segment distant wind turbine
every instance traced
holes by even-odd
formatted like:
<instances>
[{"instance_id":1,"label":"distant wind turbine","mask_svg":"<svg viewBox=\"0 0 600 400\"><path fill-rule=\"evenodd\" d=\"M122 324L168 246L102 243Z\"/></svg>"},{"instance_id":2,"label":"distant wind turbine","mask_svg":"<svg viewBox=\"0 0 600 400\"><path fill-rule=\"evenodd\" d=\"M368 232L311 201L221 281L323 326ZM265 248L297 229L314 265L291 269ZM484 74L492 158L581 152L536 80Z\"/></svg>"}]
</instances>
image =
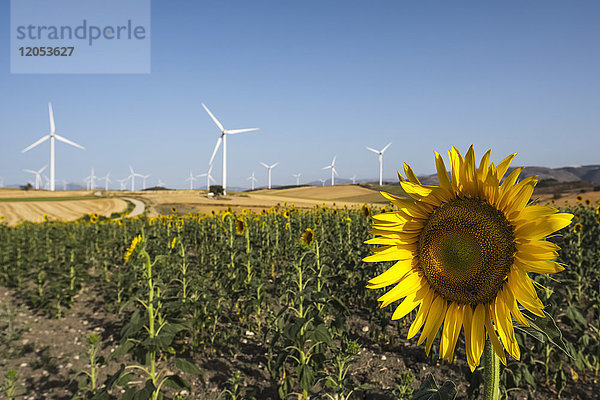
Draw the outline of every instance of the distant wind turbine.
<instances>
[{"instance_id":1,"label":"distant wind turbine","mask_svg":"<svg viewBox=\"0 0 600 400\"><path fill-rule=\"evenodd\" d=\"M255 131L259 128L240 129L232 130L226 130L223 126L203 103L202 104L203 107L220 130L221 131L221 135L218 140L211 157L209 163L211 166L219 147L223 142L223 173L222 180L223 194L226 195L226 182L227 184L226 175L226 139L227 135Z\"/></svg>"},{"instance_id":2,"label":"distant wind turbine","mask_svg":"<svg viewBox=\"0 0 600 400\"><path fill-rule=\"evenodd\" d=\"M22 170L29 173L35 174L35 188L38 189L39 189L40 184L42 183L41 174L47 167L47 165L46 165L37 171L28 169L26 169Z\"/></svg>"},{"instance_id":3,"label":"distant wind turbine","mask_svg":"<svg viewBox=\"0 0 600 400\"><path fill-rule=\"evenodd\" d=\"M247 178L247 180L251 180L251 190L254 190L255 188L255 182L258 180L255 177L255 172L253 171L251 176Z\"/></svg>"},{"instance_id":4,"label":"distant wind turbine","mask_svg":"<svg viewBox=\"0 0 600 400\"><path fill-rule=\"evenodd\" d=\"M135 172L132 167L133 166L129 166L130 172L130 174L128 178L131 179L131 191L135 191L135 178L136 176L142 178L144 178L144 176L140 174Z\"/></svg>"},{"instance_id":5,"label":"distant wind turbine","mask_svg":"<svg viewBox=\"0 0 600 400\"><path fill-rule=\"evenodd\" d=\"M116 180L119 182L120 186L120 190L126 190L126 186L127 182L130 178L131 177L126 177L128 178L120 179Z\"/></svg>"},{"instance_id":6,"label":"distant wind turbine","mask_svg":"<svg viewBox=\"0 0 600 400\"><path fill-rule=\"evenodd\" d=\"M190 169L190 173L189 177L185 179L186 183L188 180L190 183L190 189L188 190L193 190L193 183L196 179L196 178L193 174L191 170Z\"/></svg>"},{"instance_id":7,"label":"distant wind turbine","mask_svg":"<svg viewBox=\"0 0 600 400\"><path fill-rule=\"evenodd\" d=\"M165 183L160 179L158 179L158 181L157 185L160 187L165 187Z\"/></svg>"},{"instance_id":8,"label":"distant wind turbine","mask_svg":"<svg viewBox=\"0 0 600 400\"><path fill-rule=\"evenodd\" d=\"M355 184L356 182L356 175L352 176L350 179L352 180L352 184Z\"/></svg>"},{"instance_id":9,"label":"distant wind turbine","mask_svg":"<svg viewBox=\"0 0 600 400\"><path fill-rule=\"evenodd\" d=\"M383 161L383 154L392 143L390 141L383 149L379 151L369 147L365 147L369 150L379 155L379 185L382 185L382 181Z\"/></svg>"},{"instance_id":10,"label":"distant wind turbine","mask_svg":"<svg viewBox=\"0 0 600 400\"><path fill-rule=\"evenodd\" d=\"M91 169L91 173L87 178L86 176L85 181L88 182L89 180L89 185L88 190L94 190L95 188L95 179L98 177L96 177L94 172L94 168Z\"/></svg>"},{"instance_id":11,"label":"distant wind turbine","mask_svg":"<svg viewBox=\"0 0 600 400\"><path fill-rule=\"evenodd\" d=\"M110 177L109 179L110 173L109 171L104 177L98 179L104 179L105 183L105 191L108 191L108 183L111 182Z\"/></svg>"},{"instance_id":12,"label":"distant wind turbine","mask_svg":"<svg viewBox=\"0 0 600 400\"><path fill-rule=\"evenodd\" d=\"M299 179L302 174L300 173L296 174L291 175L294 176L296 179L296 184L298 187L299 183Z\"/></svg>"},{"instance_id":13,"label":"distant wind turbine","mask_svg":"<svg viewBox=\"0 0 600 400\"><path fill-rule=\"evenodd\" d=\"M261 165L268 169L268 189L271 189L271 169L278 165L279 162L277 162L270 166L262 162L260 162Z\"/></svg>"},{"instance_id":14,"label":"distant wind turbine","mask_svg":"<svg viewBox=\"0 0 600 400\"><path fill-rule=\"evenodd\" d=\"M52 107L50 102L48 103L49 107L50 127L50 134L47 135L41 138L37 141L23 150L22 149L22 153L26 152L47 140L50 139L50 190L53 191L55 190L55 139L78 148L85 150L85 148L55 133L55 126Z\"/></svg>"},{"instance_id":15,"label":"distant wind turbine","mask_svg":"<svg viewBox=\"0 0 600 400\"><path fill-rule=\"evenodd\" d=\"M320 180L322 184L322 186L324 186L326 181L326 179L320 179Z\"/></svg>"},{"instance_id":16,"label":"distant wind turbine","mask_svg":"<svg viewBox=\"0 0 600 400\"><path fill-rule=\"evenodd\" d=\"M143 182L143 189L141 190L145 190L146 188L146 182L147 178L148 178L152 175L150 174L146 175L141 175Z\"/></svg>"},{"instance_id":17,"label":"distant wind turbine","mask_svg":"<svg viewBox=\"0 0 600 400\"><path fill-rule=\"evenodd\" d=\"M338 175L337 171L335 169L335 163L336 157L335 155L331 164L322 168L323 169L331 169L331 184L333 187L334 183L334 174L337 175Z\"/></svg>"},{"instance_id":18,"label":"distant wind turbine","mask_svg":"<svg viewBox=\"0 0 600 400\"><path fill-rule=\"evenodd\" d=\"M0 188L3 188L4 186L4 181L2 177L0 177Z\"/></svg>"},{"instance_id":19,"label":"distant wind turbine","mask_svg":"<svg viewBox=\"0 0 600 400\"><path fill-rule=\"evenodd\" d=\"M211 182L215 182L214 178L211 175L211 173L213 166L211 163L207 172L197 175L197 177L202 177L206 176L207 178L207 183L206 190L209 191L210 189L210 184Z\"/></svg>"}]
</instances>

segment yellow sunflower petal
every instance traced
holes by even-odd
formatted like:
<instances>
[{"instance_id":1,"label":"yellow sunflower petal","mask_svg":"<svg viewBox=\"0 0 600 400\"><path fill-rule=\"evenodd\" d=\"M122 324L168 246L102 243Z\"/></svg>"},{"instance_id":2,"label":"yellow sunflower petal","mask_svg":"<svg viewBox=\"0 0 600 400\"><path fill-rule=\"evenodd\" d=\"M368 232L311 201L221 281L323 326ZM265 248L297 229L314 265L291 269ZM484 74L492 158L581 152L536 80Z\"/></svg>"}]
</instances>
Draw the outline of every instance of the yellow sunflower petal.
<instances>
[{"instance_id":1,"label":"yellow sunflower petal","mask_svg":"<svg viewBox=\"0 0 600 400\"><path fill-rule=\"evenodd\" d=\"M520 226L515 229L515 236L520 237L526 237L530 240L539 240L569 225L573 217L573 214L563 213L559 213L548 217L536 220Z\"/></svg>"},{"instance_id":2,"label":"yellow sunflower petal","mask_svg":"<svg viewBox=\"0 0 600 400\"><path fill-rule=\"evenodd\" d=\"M500 360L506 367L506 357L502 345L499 340L496 331L492 325L491 318L492 313L489 306L485 306L485 316L484 321L486 330L492 344L494 350L496 354L500 359Z\"/></svg>"},{"instance_id":3,"label":"yellow sunflower petal","mask_svg":"<svg viewBox=\"0 0 600 400\"><path fill-rule=\"evenodd\" d=\"M491 305L493 320L501 340L505 347L514 359L519 360L520 358L520 350L515 338L512 323L512 319L509 311L504 301L504 297L498 294L493 305Z\"/></svg>"},{"instance_id":4,"label":"yellow sunflower petal","mask_svg":"<svg viewBox=\"0 0 600 400\"><path fill-rule=\"evenodd\" d=\"M395 301L415 292L421 288L425 284L422 278L416 271L410 271L403 277L401 281L396 284L396 286L386 293L377 299L382 303L379 308L383 308Z\"/></svg>"},{"instance_id":5,"label":"yellow sunflower petal","mask_svg":"<svg viewBox=\"0 0 600 400\"><path fill-rule=\"evenodd\" d=\"M408 332L407 339L414 337L424 324L432 305L435 296L435 292L429 288L418 311L414 321L411 325Z\"/></svg>"},{"instance_id":6,"label":"yellow sunflower petal","mask_svg":"<svg viewBox=\"0 0 600 400\"><path fill-rule=\"evenodd\" d=\"M404 317L418 306L423 302L424 296L430 289L424 286L417 291L405 297L401 304L397 307L392 316L392 320L400 319Z\"/></svg>"},{"instance_id":7,"label":"yellow sunflower petal","mask_svg":"<svg viewBox=\"0 0 600 400\"><path fill-rule=\"evenodd\" d=\"M439 153L435 150L436 167L438 179L441 187L451 192L452 188L451 183L444 163Z\"/></svg>"},{"instance_id":8,"label":"yellow sunflower petal","mask_svg":"<svg viewBox=\"0 0 600 400\"><path fill-rule=\"evenodd\" d=\"M501 181L504 175L508 169L510 165L510 164L517 153L513 153L505 158L497 167L497 171L496 175L498 181Z\"/></svg>"},{"instance_id":9,"label":"yellow sunflower petal","mask_svg":"<svg viewBox=\"0 0 600 400\"><path fill-rule=\"evenodd\" d=\"M485 343L485 319L486 317L484 305L480 303L476 307L473 313L470 336L471 338L471 348L473 355L473 359L475 362L475 366L479 365L482 354L484 349ZM471 365L472 370L474 369Z\"/></svg>"},{"instance_id":10,"label":"yellow sunflower petal","mask_svg":"<svg viewBox=\"0 0 600 400\"><path fill-rule=\"evenodd\" d=\"M464 314L464 305L459 305L453 302L449 306L447 311L443 329L440 350L440 356L448 361L452 362L454 355L454 349L463 324Z\"/></svg>"},{"instance_id":11,"label":"yellow sunflower petal","mask_svg":"<svg viewBox=\"0 0 600 400\"><path fill-rule=\"evenodd\" d=\"M377 254L365 257L362 261L369 262L394 261L413 258L414 256L413 251L403 248L399 246L385 246L383 247L370 249Z\"/></svg>"},{"instance_id":12,"label":"yellow sunflower petal","mask_svg":"<svg viewBox=\"0 0 600 400\"><path fill-rule=\"evenodd\" d=\"M391 285L397 282L403 278L406 274L412 270L414 264L413 260L408 259L399 261L387 270L381 274L374 278L368 281L367 288L376 289Z\"/></svg>"},{"instance_id":13,"label":"yellow sunflower petal","mask_svg":"<svg viewBox=\"0 0 600 400\"><path fill-rule=\"evenodd\" d=\"M565 268L559 264L553 261L547 260L532 261L520 259L518 255L515 260L515 265L517 265L525 271L544 274L555 273L563 271Z\"/></svg>"},{"instance_id":14,"label":"yellow sunflower petal","mask_svg":"<svg viewBox=\"0 0 600 400\"><path fill-rule=\"evenodd\" d=\"M473 372L477 365L475 362L471 335L473 316L473 311L470 305L464 306L464 321L463 321L465 340L465 345L467 358L467 362L472 372Z\"/></svg>"},{"instance_id":15,"label":"yellow sunflower petal","mask_svg":"<svg viewBox=\"0 0 600 400\"><path fill-rule=\"evenodd\" d=\"M410 166L406 163L404 163L404 170L407 177L410 182L415 183L420 185L421 183L417 177L414 173Z\"/></svg>"}]
</instances>

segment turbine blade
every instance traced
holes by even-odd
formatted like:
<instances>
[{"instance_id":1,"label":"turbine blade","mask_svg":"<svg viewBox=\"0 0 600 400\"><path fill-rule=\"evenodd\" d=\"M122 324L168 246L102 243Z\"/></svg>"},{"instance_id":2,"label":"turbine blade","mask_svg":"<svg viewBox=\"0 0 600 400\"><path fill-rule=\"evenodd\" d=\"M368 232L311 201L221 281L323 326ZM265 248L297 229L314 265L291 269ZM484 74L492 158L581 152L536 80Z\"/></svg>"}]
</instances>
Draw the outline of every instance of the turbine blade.
<instances>
[{"instance_id":1,"label":"turbine blade","mask_svg":"<svg viewBox=\"0 0 600 400\"><path fill-rule=\"evenodd\" d=\"M391 142L387 144L381 151L381 153L385 152L386 149L387 151L387 148L392 144Z\"/></svg>"},{"instance_id":2,"label":"turbine blade","mask_svg":"<svg viewBox=\"0 0 600 400\"><path fill-rule=\"evenodd\" d=\"M333 160L331 165L333 166L335 164L336 158L338 156L334 156Z\"/></svg>"},{"instance_id":3,"label":"turbine blade","mask_svg":"<svg viewBox=\"0 0 600 400\"><path fill-rule=\"evenodd\" d=\"M258 128L250 128L248 129L243 129L229 130L225 130L224 133L227 134L236 134L240 133L256 131L260 129Z\"/></svg>"},{"instance_id":4,"label":"turbine blade","mask_svg":"<svg viewBox=\"0 0 600 400\"><path fill-rule=\"evenodd\" d=\"M368 147L366 147L367 149L375 153L379 154L379 151L376 150L372 148Z\"/></svg>"},{"instance_id":5,"label":"turbine blade","mask_svg":"<svg viewBox=\"0 0 600 400\"><path fill-rule=\"evenodd\" d=\"M266 164L262 162L259 162L260 164L266 168L268 168L270 167Z\"/></svg>"},{"instance_id":6,"label":"turbine blade","mask_svg":"<svg viewBox=\"0 0 600 400\"><path fill-rule=\"evenodd\" d=\"M47 165L44 166L44 167L40 169L37 173L41 174L47 167Z\"/></svg>"},{"instance_id":7,"label":"turbine blade","mask_svg":"<svg viewBox=\"0 0 600 400\"><path fill-rule=\"evenodd\" d=\"M222 125L210 111L202 102L202 105L209 115L214 122L219 128L223 133L224 129Z\"/></svg>"},{"instance_id":8,"label":"turbine blade","mask_svg":"<svg viewBox=\"0 0 600 400\"><path fill-rule=\"evenodd\" d=\"M273 168L279 164L279 162L277 162L271 166L269 167L272 168Z\"/></svg>"},{"instance_id":9,"label":"turbine blade","mask_svg":"<svg viewBox=\"0 0 600 400\"><path fill-rule=\"evenodd\" d=\"M209 162L209 165L212 165L213 160L216 155L217 151L221 144L223 136L221 135L218 140L215 147Z\"/></svg>"},{"instance_id":10,"label":"turbine blade","mask_svg":"<svg viewBox=\"0 0 600 400\"><path fill-rule=\"evenodd\" d=\"M32 170L28 169L24 169L23 171L34 174L37 174L37 171Z\"/></svg>"},{"instance_id":11,"label":"turbine blade","mask_svg":"<svg viewBox=\"0 0 600 400\"><path fill-rule=\"evenodd\" d=\"M46 140L50 138L50 135L46 135L34 143L23 150L22 149L22 153L26 152L31 149L35 147L40 144Z\"/></svg>"},{"instance_id":12,"label":"turbine blade","mask_svg":"<svg viewBox=\"0 0 600 400\"><path fill-rule=\"evenodd\" d=\"M336 170L335 169L334 167L333 169L332 169L335 175L335 176L339 176Z\"/></svg>"},{"instance_id":13,"label":"turbine blade","mask_svg":"<svg viewBox=\"0 0 600 400\"><path fill-rule=\"evenodd\" d=\"M84 150L86 149L84 147L69 140L61 136L55 134L55 137L56 139L65 143L81 149Z\"/></svg>"},{"instance_id":14,"label":"turbine blade","mask_svg":"<svg viewBox=\"0 0 600 400\"><path fill-rule=\"evenodd\" d=\"M48 103L49 107L50 127L51 134L55 132L55 126L53 114L53 110L50 102Z\"/></svg>"},{"instance_id":15,"label":"turbine blade","mask_svg":"<svg viewBox=\"0 0 600 400\"><path fill-rule=\"evenodd\" d=\"M324 167L321 169L326 169L333 168L330 164L329 166Z\"/></svg>"}]
</instances>

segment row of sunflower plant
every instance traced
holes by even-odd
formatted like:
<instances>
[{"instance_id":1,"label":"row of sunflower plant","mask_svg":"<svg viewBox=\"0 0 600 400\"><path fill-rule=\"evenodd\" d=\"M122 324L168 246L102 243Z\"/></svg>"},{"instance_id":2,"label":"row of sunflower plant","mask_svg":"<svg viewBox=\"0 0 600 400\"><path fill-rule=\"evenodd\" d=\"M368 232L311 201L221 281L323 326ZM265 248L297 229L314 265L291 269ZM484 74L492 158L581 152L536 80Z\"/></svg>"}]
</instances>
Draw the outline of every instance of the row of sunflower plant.
<instances>
[{"instance_id":1,"label":"row of sunflower plant","mask_svg":"<svg viewBox=\"0 0 600 400\"><path fill-rule=\"evenodd\" d=\"M122 364L116 374L104 377L104 385L87 385L88 396L113 395L123 388L126 398L157 398L173 396L174 390L191 389L188 379L203 372L199 367L204 359L243 352L245 340L250 337L267 354L265 364L273 393L282 399L290 396L347 399L355 393L376 390L352 377L360 348L374 342L388 351L399 351L399 342L423 329L419 343L424 342L433 369L436 364L435 352L452 362L456 343L466 343L468 394L473 399L482 391L483 369L479 362L484 346L470 334L481 327L495 343L489 344L505 363L499 373L499 389L506 394L519 390L534 393L540 384L560 394L568 381L590 382L599 379L600 357L599 317L600 291L599 267L600 235L597 204L582 204L565 211L575 214L575 224L565 227L540 246L565 269L554 278L547 274L531 274L531 285L523 288L511 286L505 275L483 277L500 288L444 286L444 282L457 280L465 260L476 266L478 261L471 255L478 246L471 237L484 242L491 231L500 230L500 241L512 234L496 211L472 199L472 192L486 189L475 182L460 188L461 165L469 165L472 155L451 154L456 175L441 183L447 193L435 193L428 203L429 187L420 188L410 168L405 171L416 203L389 196L393 204L382 210L317 207L306 211L287 204L257 213L248 210L179 215L175 208L169 216L109 219L93 215L76 222L49 221L0 227L0 285L17 288L23 301L51 317L60 318L84 287L102 296L105 309L123 321L119 347L106 362ZM440 229L453 226L444 218L474 219L487 221L469 236L458 234L440 241ZM223 391L225 398L260 396L258 391L238 384ZM415 240L424 243L420 267L403 254L413 251ZM500 290L503 312L479 307ZM509 216L525 207L517 189L514 201L501 211ZM381 248L372 257L364 241L375 245L396 246L391 257ZM367 332L352 327L351 316L360 315L369 322ZM386 309L374 312L378 299L385 305L406 298L393 313ZM521 296L528 310L511 307L509 292ZM511 314L518 323L521 316L529 327L515 323L513 333L503 327ZM540 253L519 243L518 259ZM434 266L440 259L449 265L443 277L437 277ZM436 384L424 379L422 389L432 391ZM386 294L379 289L391 283L398 286ZM507 260L494 260L511 273ZM470 296L468 310L459 296ZM471 336L459 337L463 324ZM533 301L531 288L545 306ZM533 263L538 269L549 268L547 263ZM373 280L399 258L397 265ZM431 312L446 316L443 324ZM508 182L516 183L516 174L509 174ZM554 318L536 318L536 313ZM398 217L405 218L400 230ZM426 281L422 271L432 274ZM504 346L512 357L504 357ZM562 328L562 337L553 321ZM441 345L434 339L441 334ZM417 228L424 236L414 235Z\"/></svg>"}]
</instances>

